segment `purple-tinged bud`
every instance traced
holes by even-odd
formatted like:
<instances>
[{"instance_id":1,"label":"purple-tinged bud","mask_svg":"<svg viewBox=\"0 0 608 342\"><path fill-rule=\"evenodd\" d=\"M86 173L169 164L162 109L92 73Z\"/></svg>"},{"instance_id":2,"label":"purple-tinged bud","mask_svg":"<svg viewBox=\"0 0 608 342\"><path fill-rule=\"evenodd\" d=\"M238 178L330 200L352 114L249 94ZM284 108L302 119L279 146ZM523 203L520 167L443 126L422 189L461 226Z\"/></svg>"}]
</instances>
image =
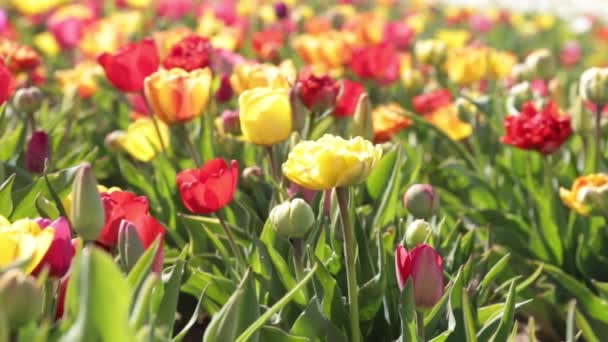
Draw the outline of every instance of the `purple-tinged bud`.
<instances>
[{"instance_id":1,"label":"purple-tinged bud","mask_svg":"<svg viewBox=\"0 0 608 342\"><path fill-rule=\"evenodd\" d=\"M400 290L403 290L407 282L408 278L412 277L415 303L417 309L428 309L434 307L439 301L443 295L444 291L444 284L442 259L435 249L426 244L420 244L408 253L407 249L401 245L398 245L395 254L395 258L396 276Z\"/></svg>"},{"instance_id":2,"label":"purple-tinged bud","mask_svg":"<svg viewBox=\"0 0 608 342\"><path fill-rule=\"evenodd\" d=\"M439 198L433 186L429 184L413 184L406 192L403 199L405 208L415 217L427 219L438 213L439 207Z\"/></svg>"},{"instance_id":3,"label":"purple-tinged bud","mask_svg":"<svg viewBox=\"0 0 608 342\"><path fill-rule=\"evenodd\" d=\"M228 134L237 135L241 133L240 124L240 116L238 110L224 110L221 115L222 125L223 131Z\"/></svg>"},{"instance_id":4,"label":"purple-tinged bud","mask_svg":"<svg viewBox=\"0 0 608 342\"><path fill-rule=\"evenodd\" d=\"M26 165L27 170L33 173L43 173L45 165L45 161L50 158L50 151L51 153L49 138L47 134L43 131L34 131L31 136L28 143L25 157Z\"/></svg>"},{"instance_id":5,"label":"purple-tinged bud","mask_svg":"<svg viewBox=\"0 0 608 342\"><path fill-rule=\"evenodd\" d=\"M26 113L32 113L37 111L40 107L43 99L43 95L39 88L35 87L29 87L27 88L22 88L17 90L13 98L13 104L16 109L21 112Z\"/></svg>"},{"instance_id":6,"label":"purple-tinged bud","mask_svg":"<svg viewBox=\"0 0 608 342\"><path fill-rule=\"evenodd\" d=\"M284 2L280 1L274 4L274 8L275 14L278 19L283 19L287 17L288 13L288 8L286 4Z\"/></svg>"},{"instance_id":7,"label":"purple-tinged bud","mask_svg":"<svg viewBox=\"0 0 608 342\"><path fill-rule=\"evenodd\" d=\"M230 76L228 75L222 75L220 79L220 84L218 90L217 90L215 95L216 99L219 103L223 103L228 101L233 97L234 93L230 80Z\"/></svg>"}]
</instances>

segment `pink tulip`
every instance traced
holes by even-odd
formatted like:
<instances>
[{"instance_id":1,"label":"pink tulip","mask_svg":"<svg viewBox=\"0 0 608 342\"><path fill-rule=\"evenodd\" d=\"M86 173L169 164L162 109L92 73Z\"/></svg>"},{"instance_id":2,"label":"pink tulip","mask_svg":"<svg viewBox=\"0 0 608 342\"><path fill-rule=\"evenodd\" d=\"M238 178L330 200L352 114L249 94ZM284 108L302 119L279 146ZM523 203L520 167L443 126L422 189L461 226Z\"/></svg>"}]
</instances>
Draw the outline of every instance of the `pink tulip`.
<instances>
[{"instance_id":1,"label":"pink tulip","mask_svg":"<svg viewBox=\"0 0 608 342\"><path fill-rule=\"evenodd\" d=\"M54 36L57 41L62 48L67 49L74 48L79 44L84 32L85 21L81 19L77 18L68 18L63 20L57 21L53 21L49 23L49 30Z\"/></svg>"},{"instance_id":2,"label":"pink tulip","mask_svg":"<svg viewBox=\"0 0 608 342\"><path fill-rule=\"evenodd\" d=\"M49 276L59 278L63 277L68 271L75 253L75 249L72 244L69 223L64 217L60 217L54 221L43 218L36 219L36 221L41 228L45 229L50 227L54 229L55 234L52 242L48 250L42 260L33 272L34 275L38 275L43 269L48 267L49 271Z\"/></svg>"},{"instance_id":3,"label":"pink tulip","mask_svg":"<svg viewBox=\"0 0 608 342\"><path fill-rule=\"evenodd\" d=\"M395 263L397 280L400 291L404 288L408 278L412 277L414 294L414 300L417 308L421 308L425 309L432 308L442 298L444 291L444 285L442 259L435 249L426 244L420 244L408 253L407 249L401 245L398 245L395 254Z\"/></svg>"}]
</instances>

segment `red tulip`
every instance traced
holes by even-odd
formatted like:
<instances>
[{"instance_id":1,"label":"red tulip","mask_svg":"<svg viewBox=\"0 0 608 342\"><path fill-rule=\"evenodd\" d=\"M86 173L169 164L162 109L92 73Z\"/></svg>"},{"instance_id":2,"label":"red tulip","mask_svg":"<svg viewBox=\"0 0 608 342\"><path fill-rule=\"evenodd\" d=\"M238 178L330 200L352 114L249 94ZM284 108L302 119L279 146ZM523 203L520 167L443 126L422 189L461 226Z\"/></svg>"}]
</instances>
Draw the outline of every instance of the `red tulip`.
<instances>
[{"instance_id":1,"label":"red tulip","mask_svg":"<svg viewBox=\"0 0 608 342\"><path fill-rule=\"evenodd\" d=\"M382 85L390 84L399 78L400 70L400 59L393 45L387 42L383 42L374 46L361 48L354 50L351 59L350 66L355 73L360 77L364 79L371 79Z\"/></svg>"},{"instance_id":2,"label":"red tulip","mask_svg":"<svg viewBox=\"0 0 608 342\"><path fill-rule=\"evenodd\" d=\"M59 290L59 293L55 315L55 320L59 320L64 317L63 316L65 311L65 301L66 293L68 285L70 279L69 275L61 279Z\"/></svg>"},{"instance_id":3,"label":"red tulip","mask_svg":"<svg viewBox=\"0 0 608 342\"><path fill-rule=\"evenodd\" d=\"M75 253L75 249L71 241L71 235L69 223L63 216L53 221L48 219L40 218L36 220L41 229L52 228L54 229L54 237L52 243L41 261L31 274L38 275L43 269L48 268L49 270L49 276L59 278L63 277L69 269Z\"/></svg>"},{"instance_id":4,"label":"red tulip","mask_svg":"<svg viewBox=\"0 0 608 342\"><path fill-rule=\"evenodd\" d=\"M510 115L505 118L504 123L506 134L502 139L503 143L517 147L526 150L533 150L545 154L550 154L554 152L570 137L572 130L569 116L560 114L557 106L554 102L550 102L543 108L539 111L535 106L533 102L528 102L523 105L520 113L515 115Z\"/></svg>"},{"instance_id":5,"label":"red tulip","mask_svg":"<svg viewBox=\"0 0 608 342\"><path fill-rule=\"evenodd\" d=\"M56 21L58 20L54 20L49 23L49 30L54 36L57 41L62 48L70 49L76 47L79 43L82 38L84 33L85 21L81 19L77 18L67 18L67 19Z\"/></svg>"},{"instance_id":6,"label":"red tulip","mask_svg":"<svg viewBox=\"0 0 608 342\"><path fill-rule=\"evenodd\" d=\"M438 109L444 107L452 102L452 97L450 92L446 89L440 89L424 94L418 95L413 98L412 102L415 112L422 115L429 114L434 112Z\"/></svg>"},{"instance_id":7,"label":"red tulip","mask_svg":"<svg viewBox=\"0 0 608 342\"><path fill-rule=\"evenodd\" d=\"M113 248L117 244L120 225L123 219L133 223L140 217L148 214L149 206L147 198L143 196L137 196L133 193L125 191L115 191L109 193L105 192L101 194L101 199L104 205L105 213L105 224L103 229L96 241L108 247Z\"/></svg>"},{"instance_id":8,"label":"red tulip","mask_svg":"<svg viewBox=\"0 0 608 342\"><path fill-rule=\"evenodd\" d=\"M220 83L219 87L216 92L215 95L216 100L220 103L222 103L226 102L230 100L234 94L234 93L230 80L230 76L228 75L222 75L220 78Z\"/></svg>"},{"instance_id":9,"label":"red tulip","mask_svg":"<svg viewBox=\"0 0 608 342\"><path fill-rule=\"evenodd\" d=\"M184 38L172 47L168 55L163 61L163 65L166 69L179 68L189 71L209 66L211 58L212 48L208 38L195 35L191 35Z\"/></svg>"},{"instance_id":10,"label":"red tulip","mask_svg":"<svg viewBox=\"0 0 608 342\"><path fill-rule=\"evenodd\" d=\"M16 81L12 74L9 70L4 64L3 60L0 58L0 105L2 104L10 98L15 90L16 86Z\"/></svg>"},{"instance_id":11,"label":"red tulip","mask_svg":"<svg viewBox=\"0 0 608 342\"><path fill-rule=\"evenodd\" d=\"M162 271L164 257L163 246L165 234L166 232L164 227L155 218L148 214L140 216L133 221L132 222L144 247L149 248L160 235L160 243L154 260L152 266L152 271L159 273Z\"/></svg>"},{"instance_id":12,"label":"red tulip","mask_svg":"<svg viewBox=\"0 0 608 342\"><path fill-rule=\"evenodd\" d=\"M30 138L27 147L25 159L26 159L26 167L28 171L35 173L43 173L45 165L45 161L50 158L50 144L48 136L44 131L35 131Z\"/></svg>"},{"instance_id":13,"label":"red tulip","mask_svg":"<svg viewBox=\"0 0 608 342\"><path fill-rule=\"evenodd\" d=\"M238 165L236 161L232 160L229 167L226 161L220 158L216 158L207 162L199 169L192 169L181 171L177 176L177 184L182 201L188 210L197 214L209 214L218 211L229 203L233 198L237 185L239 174Z\"/></svg>"},{"instance_id":14,"label":"red tulip","mask_svg":"<svg viewBox=\"0 0 608 342\"><path fill-rule=\"evenodd\" d=\"M444 292L444 285L442 259L435 249L426 244L420 244L409 252L402 245L398 245L395 254L395 260L396 274L398 285L401 291L405 286L408 278L411 278L413 282L414 300L417 307L426 309L431 308L440 300Z\"/></svg>"},{"instance_id":15,"label":"red tulip","mask_svg":"<svg viewBox=\"0 0 608 342\"><path fill-rule=\"evenodd\" d=\"M299 76L296 86L302 102L311 110L326 110L334 106L340 89L338 82L327 75L318 76L313 74L309 69L305 69Z\"/></svg>"},{"instance_id":16,"label":"red tulip","mask_svg":"<svg viewBox=\"0 0 608 342\"><path fill-rule=\"evenodd\" d=\"M346 79L344 79L342 87L341 95L337 102L333 115L339 117L345 117L352 116L356 109L358 101L360 97L365 91L365 87L361 84L357 82Z\"/></svg>"},{"instance_id":17,"label":"red tulip","mask_svg":"<svg viewBox=\"0 0 608 342\"><path fill-rule=\"evenodd\" d=\"M114 54L104 53L98 57L98 63L102 66L109 81L118 89L125 92L140 92L143 88L144 79L158 69L159 65L159 59L157 50L153 39L144 39L137 43L129 43Z\"/></svg>"},{"instance_id":18,"label":"red tulip","mask_svg":"<svg viewBox=\"0 0 608 342\"><path fill-rule=\"evenodd\" d=\"M278 30L272 29L267 29L267 30L255 32L252 36L252 46L255 53L259 58L266 60L272 60L278 58L279 49L284 45L285 36L283 32Z\"/></svg>"},{"instance_id":19,"label":"red tulip","mask_svg":"<svg viewBox=\"0 0 608 342\"><path fill-rule=\"evenodd\" d=\"M396 48L400 50L406 50L412 42L415 35L415 31L404 22L396 21L398 22L391 22L386 24L384 31L384 40L390 42Z\"/></svg>"}]
</instances>

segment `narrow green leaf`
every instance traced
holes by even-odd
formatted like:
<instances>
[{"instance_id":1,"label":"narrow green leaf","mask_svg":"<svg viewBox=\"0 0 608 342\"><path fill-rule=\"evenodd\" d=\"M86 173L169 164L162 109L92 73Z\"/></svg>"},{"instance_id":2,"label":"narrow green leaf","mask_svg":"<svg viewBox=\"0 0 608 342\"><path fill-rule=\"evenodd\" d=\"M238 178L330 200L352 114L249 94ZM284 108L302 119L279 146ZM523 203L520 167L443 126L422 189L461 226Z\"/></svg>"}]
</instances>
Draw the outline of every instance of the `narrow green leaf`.
<instances>
[{"instance_id":1,"label":"narrow green leaf","mask_svg":"<svg viewBox=\"0 0 608 342\"><path fill-rule=\"evenodd\" d=\"M566 322L566 342L574 342L576 341L575 334L576 334L575 329L576 331L575 320L576 302L577 301L573 300L568 304L568 308Z\"/></svg>"},{"instance_id":2,"label":"narrow green leaf","mask_svg":"<svg viewBox=\"0 0 608 342\"><path fill-rule=\"evenodd\" d=\"M179 295L186 262L181 257L174 265L167 280L163 280L165 289L157 319L157 323L158 325L166 328L166 331L172 332L175 321L175 312L177 311L178 299Z\"/></svg>"},{"instance_id":3,"label":"narrow green leaf","mask_svg":"<svg viewBox=\"0 0 608 342\"><path fill-rule=\"evenodd\" d=\"M207 285L202 292L199 298L196 306L189 320L182 329L176 336L171 339L171 342L177 342L183 340L194 325L198 321L202 306L202 303L205 297L209 285Z\"/></svg>"},{"instance_id":4,"label":"narrow green leaf","mask_svg":"<svg viewBox=\"0 0 608 342\"><path fill-rule=\"evenodd\" d=\"M477 342L476 330L477 332L476 325L477 325L475 317L473 316L473 312L468 294L467 293L466 288L462 288L462 309L465 325L466 342Z\"/></svg>"},{"instance_id":5,"label":"narrow green leaf","mask_svg":"<svg viewBox=\"0 0 608 342\"><path fill-rule=\"evenodd\" d=\"M510 260L510 254L507 254L497 261L487 273L480 283L480 288L487 288L491 281L493 281L505 268Z\"/></svg>"},{"instance_id":6,"label":"narrow green leaf","mask_svg":"<svg viewBox=\"0 0 608 342\"><path fill-rule=\"evenodd\" d=\"M5 182L0 185L0 215L2 216L9 217L13 210L13 201L11 193L12 189L16 176L16 174L12 174Z\"/></svg>"},{"instance_id":7,"label":"narrow green leaf","mask_svg":"<svg viewBox=\"0 0 608 342\"><path fill-rule=\"evenodd\" d=\"M515 280L511 284L507 298L503 315L497 328L494 334L491 339L492 342L497 342L506 341L512 328L514 318L515 306Z\"/></svg>"},{"instance_id":8,"label":"narrow green leaf","mask_svg":"<svg viewBox=\"0 0 608 342\"><path fill-rule=\"evenodd\" d=\"M582 335L587 342L599 342L600 340L597 336L595 332L587 320L581 312L577 309L575 312L576 320L576 325L581 329Z\"/></svg>"},{"instance_id":9,"label":"narrow green leaf","mask_svg":"<svg viewBox=\"0 0 608 342\"><path fill-rule=\"evenodd\" d=\"M400 296L400 315L402 322L401 338L400 339L401 342L413 342L418 340L416 328L416 315L414 298L413 281L410 276L407 281L405 286Z\"/></svg>"},{"instance_id":10,"label":"narrow green leaf","mask_svg":"<svg viewBox=\"0 0 608 342\"><path fill-rule=\"evenodd\" d=\"M149 272L159 247L159 239L157 239L146 251L137 262L133 268L132 268L127 277L127 282L130 288L133 293L136 291L146 278Z\"/></svg>"}]
</instances>

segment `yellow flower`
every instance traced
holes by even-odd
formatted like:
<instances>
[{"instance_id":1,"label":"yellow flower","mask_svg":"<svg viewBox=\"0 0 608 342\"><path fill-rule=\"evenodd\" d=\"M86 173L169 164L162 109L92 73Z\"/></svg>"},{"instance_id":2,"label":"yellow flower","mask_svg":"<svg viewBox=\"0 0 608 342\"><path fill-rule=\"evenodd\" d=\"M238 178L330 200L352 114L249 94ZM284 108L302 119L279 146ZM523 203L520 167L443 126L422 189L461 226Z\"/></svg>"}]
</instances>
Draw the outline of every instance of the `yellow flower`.
<instances>
[{"instance_id":1,"label":"yellow flower","mask_svg":"<svg viewBox=\"0 0 608 342\"><path fill-rule=\"evenodd\" d=\"M343 67L350 59L353 45L355 44L356 36L351 32L328 31L322 35L303 34L294 38L293 43L293 47L301 58L308 64L320 72L329 74L336 77L341 75Z\"/></svg>"},{"instance_id":2,"label":"yellow flower","mask_svg":"<svg viewBox=\"0 0 608 342\"><path fill-rule=\"evenodd\" d=\"M239 47L242 42L244 34L242 30L235 26L227 26L220 18L216 17L213 11L208 10L199 19L197 27L197 33L202 36L208 37L214 47L234 51Z\"/></svg>"},{"instance_id":3,"label":"yellow flower","mask_svg":"<svg viewBox=\"0 0 608 342\"><path fill-rule=\"evenodd\" d=\"M100 20L92 25L84 31L83 38L81 39L79 47L86 55L92 58L95 58L99 55L105 52L111 53L116 51L127 41L127 37L119 31L116 27L106 20Z\"/></svg>"},{"instance_id":4,"label":"yellow flower","mask_svg":"<svg viewBox=\"0 0 608 342\"><path fill-rule=\"evenodd\" d=\"M543 13L545 14L540 14L535 17L534 19L535 23L539 29L546 31L547 31L553 28L556 20L554 15L547 13Z\"/></svg>"},{"instance_id":5,"label":"yellow flower","mask_svg":"<svg viewBox=\"0 0 608 342\"><path fill-rule=\"evenodd\" d=\"M472 126L468 123L464 122L459 119L456 106L454 104L450 104L439 109L434 112L429 114L427 118L431 123L441 130L453 140L460 140L469 137L472 133Z\"/></svg>"},{"instance_id":6,"label":"yellow flower","mask_svg":"<svg viewBox=\"0 0 608 342\"><path fill-rule=\"evenodd\" d=\"M146 78L144 82L145 94L147 100L155 115L166 124L181 123L187 122L202 115L208 103L210 97L212 74L210 68L198 69L188 72L182 69L175 68L170 70L161 69Z\"/></svg>"},{"instance_id":7,"label":"yellow flower","mask_svg":"<svg viewBox=\"0 0 608 342\"><path fill-rule=\"evenodd\" d=\"M372 116L374 135L374 142L378 143L388 141L395 135L412 124L412 121L406 117L406 112L398 103L390 103L388 104L379 106L372 112Z\"/></svg>"},{"instance_id":8,"label":"yellow flower","mask_svg":"<svg viewBox=\"0 0 608 342\"><path fill-rule=\"evenodd\" d=\"M80 97L85 98L89 97L95 93L98 89L97 78L103 75L103 69L99 64L91 61L81 62L71 69L59 70L55 72L55 77L63 91L67 93L74 90L77 90Z\"/></svg>"},{"instance_id":9,"label":"yellow flower","mask_svg":"<svg viewBox=\"0 0 608 342\"><path fill-rule=\"evenodd\" d=\"M32 272L40 262L48 250L54 238L54 230L51 226L43 230L36 222L30 219L21 219L11 224L5 217L0 216L0 269L20 261L28 261L24 271L28 274Z\"/></svg>"},{"instance_id":10,"label":"yellow flower","mask_svg":"<svg viewBox=\"0 0 608 342\"><path fill-rule=\"evenodd\" d=\"M43 32L34 36L34 44L41 52L47 56L54 57L60 52L60 47L57 41L52 33L48 32Z\"/></svg>"},{"instance_id":11,"label":"yellow flower","mask_svg":"<svg viewBox=\"0 0 608 342\"><path fill-rule=\"evenodd\" d=\"M148 117L142 117L131 123L128 127L126 131L117 131L110 133L106 139L107 143L112 146L116 146L130 154L135 159L145 162L152 160L158 152L162 150L162 146L155 128L152 119ZM168 126L161 122L157 122L160 133L164 146L169 146L170 136Z\"/></svg>"},{"instance_id":12,"label":"yellow flower","mask_svg":"<svg viewBox=\"0 0 608 342\"><path fill-rule=\"evenodd\" d=\"M513 54L509 52L500 51L494 50L490 50L489 54L488 67L488 71L489 77L496 79L500 79L504 78L510 74L513 67L517 62L517 57Z\"/></svg>"},{"instance_id":13,"label":"yellow flower","mask_svg":"<svg viewBox=\"0 0 608 342\"><path fill-rule=\"evenodd\" d=\"M428 19L426 14L422 12L416 12L416 13L407 17L405 21L408 26L412 28L415 32L417 34L419 34L423 32L425 28Z\"/></svg>"},{"instance_id":14,"label":"yellow flower","mask_svg":"<svg viewBox=\"0 0 608 342\"><path fill-rule=\"evenodd\" d=\"M62 199L62 204L64 208L66 213L71 213L71 209L73 201L73 196L71 191L66 197ZM98 184L97 188L100 194L101 193L103 192L110 193L117 191L122 191L122 189L114 186L109 188L103 185Z\"/></svg>"},{"instance_id":15,"label":"yellow flower","mask_svg":"<svg viewBox=\"0 0 608 342\"><path fill-rule=\"evenodd\" d=\"M240 120L241 130L246 140L258 145L269 146L286 140L289 136L292 130L292 113L287 90L283 89L261 88L256 88L247 90L240 95L239 100Z\"/></svg>"},{"instance_id":16,"label":"yellow flower","mask_svg":"<svg viewBox=\"0 0 608 342\"><path fill-rule=\"evenodd\" d=\"M42 14L65 2L65 0L11 0L12 6L16 8L21 14L26 15L33 15Z\"/></svg>"},{"instance_id":17,"label":"yellow flower","mask_svg":"<svg viewBox=\"0 0 608 342\"><path fill-rule=\"evenodd\" d=\"M445 65L446 70L450 79L454 82L461 86L468 86L480 81L486 77L488 69L488 50L484 48L462 48L451 50L447 58Z\"/></svg>"},{"instance_id":18,"label":"yellow flower","mask_svg":"<svg viewBox=\"0 0 608 342\"><path fill-rule=\"evenodd\" d=\"M331 188L348 186L357 184L365 180L382 155L382 148L361 137L356 137L346 140L338 136L326 134L317 141L303 141L297 144L289 154L287 161L282 166L284 175L293 182L303 187L314 190L326 190Z\"/></svg>"},{"instance_id":19,"label":"yellow flower","mask_svg":"<svg viewBox=\"0 0 608 342\"><path fill-rule=\"evenodd\" d=\"M150 6L151 4L151 0L126 0L127 5L134 8L143 9Z\"/></svg>"},{"instance_id":20,"label":"yellow flower","mask_svg":"<svg viewBox=\"0 0 608 342\"><path fill-rule=\"evenodd\" d=\"M560 188L559 195L565 205L580 214L586 216L595 213L606 213L608 208L607 198L608 192L608 174L599 173L578 177L575 181L572 186L571 190Z\"/></svg>"},{"instance_id":21,"label":"yellow flower","mask_svg":"<svg viewBox=\"0 0 608 342\"><path fill-rule=\"evenodd\" d=\"M447 47L446 43L440 40L436 39L429 39L425 40L420 40L416 42L414 49L414 54L417 61L421 63L430 65L437 66L441 65L445 60L446 56Z\"/></svg>"},{"instance_id":22,"label":"yellow flower","mask_svg":"<svg viewBox=\"0 0 608 342\"><path fill-rule=\"evenodd\" d=\"M264 87L280 89L288 89L295 82L296 74L295 66L291 60L285 60L278 67L270 64L241 64L236 67L231 77L231 84L236 93L239 94L247 90L257 88L264 88Z\"/></svg>"},{"instance_id":23,"label":"yellow flower","mask_svg":"<svg viewBox=\"0 0 608 342\"><path fill-rule=\"evenodd\" d=\"M444 42L450 48L459 48L465 46L469 40L471 36L470 32L465 30L455 30L441 29L436 34L436 38Z\"/></svg>"}]
</instances>

